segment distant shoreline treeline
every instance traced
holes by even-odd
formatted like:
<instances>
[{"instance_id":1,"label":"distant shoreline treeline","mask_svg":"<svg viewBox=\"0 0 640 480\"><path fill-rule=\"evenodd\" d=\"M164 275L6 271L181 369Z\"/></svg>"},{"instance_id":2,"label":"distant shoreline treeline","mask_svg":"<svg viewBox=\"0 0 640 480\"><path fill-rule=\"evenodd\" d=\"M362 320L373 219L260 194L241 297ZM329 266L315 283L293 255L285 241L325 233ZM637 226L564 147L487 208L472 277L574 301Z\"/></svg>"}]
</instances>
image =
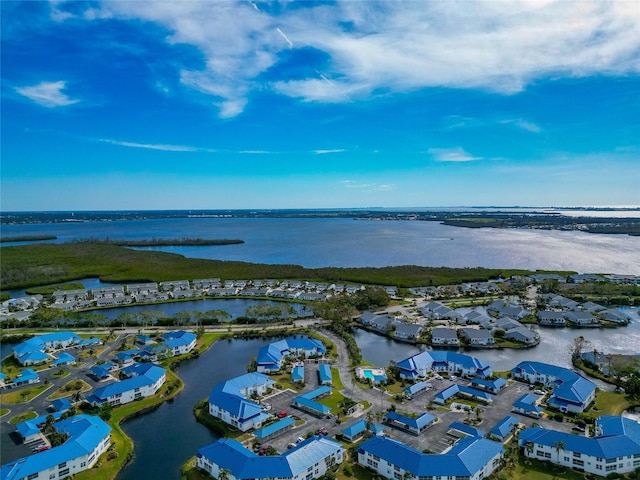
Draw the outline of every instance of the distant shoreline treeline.
<instances>
[{"instance_id":1,"label":"distant shoreline treeline","mask_svg":"<svg viewBox=\"0 0 640 480\"><path fill-rule=\"evenodd\" d=\"M167 239L155 238L147 240L126 240L90 238L86 239L76 240L75 243L87 243L104 244L128 247L152 247L175 246L215 246L220 245L243 244L245 241L238 239L214 239L188 238L187 237L176 239Z\"/></svg>"},{"instance_id":2,"label":"distant shoreline treeline","mask_svg":"<svg viewBox=\"0 0 640 480\"><path fill-rule=\"evenodd\" d=\"M45 241L48 240L56 240L58 236L52 235L34 235L32 236L24 236L2 237L0 239L0 243L19 242Z\"/></svg>"},{"instance_id":3,"label":"distant shoreline treeline","mask_svg":"<svg viewBox=\"0 0 640 480\"><path fill-rule=\"evenodd\" d=\"M3 247L0 268L0 289L5 290L32 287L96 277L103 281L121 283L151 281L155 282L185 279L189 280L214 277L224 279L303 279L317 281L343 282L404 287L454 284L486 280L534 273L528 270L506 269L430 267L412 265L380 267L347 268L331 267L313 269L291 264L268 264L188 258L177 254L159 251L136 250L106 243L84 242L45 243Z\"/></svg>"}]
</instances>

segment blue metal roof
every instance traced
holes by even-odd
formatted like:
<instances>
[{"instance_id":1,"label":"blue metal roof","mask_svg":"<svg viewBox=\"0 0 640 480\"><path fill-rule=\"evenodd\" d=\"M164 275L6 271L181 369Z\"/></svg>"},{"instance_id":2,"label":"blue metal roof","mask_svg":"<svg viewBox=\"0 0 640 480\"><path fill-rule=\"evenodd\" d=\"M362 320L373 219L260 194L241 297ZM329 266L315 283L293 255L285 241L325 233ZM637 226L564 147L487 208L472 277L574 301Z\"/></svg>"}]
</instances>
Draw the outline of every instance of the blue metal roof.
<instances>
[{"instance_id":1,"label":"blue metal roof","mask_svg":"<svg viewBox=\"0 0 640 480\"><path fill-rule=\"evenodd\" d=\"M292 371L291 377L292 381L303 381L304 379L304 367L300 365L293 368Z\"/></svg>"},{"instance_id":2,"label":"blue metal roof","mask_svg":"<svg viewBox=\"0 0 640 480\"><path fill-rule=\"evenodd\" d=\"M497 390L505 386L508 382L503 378L496 378L495 380L491 380L478 378L471 379L471 384L479 385Z\"/></svg>"},{"instance_id":3,"label":"blue metal roof","mask_svg":"<svg viewBox=\"0 0 640 480\"><path fill-rule=\"evenodd\" d=\"M411 473L416 476L473 476L495 457L503 451L502 444L477 437L467 437L460 439L452 449L443 454L425 454L388 437L373 437L362 444L358 451L371 453L400 468Z\"/></svg>"},{"instance_id":4,"label":"blue metal roof","mask_svg":"<svg viewBox=\"0 0 640 480\"><path fill-rule=\"evenodd\" d=\"M517 418L510 416L506 416L493 427L489 432L491 434L497 437L502 439L508 435L520 422Z\"/></svg>"},{"instance_id":5,"label":"blue metal roof","mask_svg":"<svg viewBox=\"0 0 640 480\"><path fill-rule=\"evenodd\" d=\"M24 478L44 470L55 467L61 463L69 461L88 454L94 450L99 444L111 432L111 427L98 417L82 414L55 423L54 427L60 432L68 433L71 437L63 444L46 451L20 459L2 466L0 473L0 480L16 480Z\"/></svg>"},{"instance_id":6,"label":"blue metal roof","mask_svg":"<svg viewBox=\"0 0 640 480\"><path fill-rule=\"evenodd\" d=\"M313 399L326 394L330 393L333 389L329 386L322 386L318 388L300 396L300 397L297 398Z\"/></svg>"},{"instance_id":7,"label":"blue metal roof","mask_svg":"<svg viewBox=\"0 0 640 480\"><path fill-rule=\"evenodd\" d=\"M348 437L352 438L357 435L363 432L367 429L367 424L366 420L362 419L357 421L353 424L351 426L347 427L341 431L342 434Z\"/></svg>"},{"instance_id":8,"label":"blue metal roof","mask_svg":"<svg viewBox=\"0 0 640 480\"><path fill-rule=\"evenodd\" d=\"M275 433L295 424L295 420L291 417L286 417L273 423L258 430L254 432L254 435L261 440Z\"/></svg>"},{"instance_id":9,"label":"blue metal roof","mask_svg":"<svg viewBox=\"0 0 640 480\"><path fill-rule=\"evenodd\" d=\"M318 412L324 414L330 413L331 410L330 407L323 405L317 402L304 397L305 396L301 396L293 399L293 403L313 410Z\"/></svg>"},{"instance_id":10,"label":"blue metal roof","mask_svg":"<svg viewBox=\"0 0 640 480\"><path fill-rule=\"evenodd\" d=\"M164 369L153 364L148 364L149 368L144 373L137 376L108 385L97 389L93 392L92 396L104 401L109 397L114 395L154 384L167 372Z\"/></svg>"},{"instance_id":11,"label":"blue metal roof","mask_svg":"<svg viewBox=\"0 0 640 480\"><path fill-rule=\"evenodd\" d=\"M76 358L72 355L66 352L63 352L58 355L58 359L54 360L53 365L56 366L62 364L76 361Z\"/></svg>"},{"instance_id":12,"label":"blue metal roof","mask_svg":"<svg viewBox=\"0 0 640 480\"><path fill-rule=\"evenodd\" d=\"M320 380L322 383L327 382L332 382L332 375L331 371L330 366L325 364L321 364L318 371L319 373Z\"/></svg>"},{"instance_id":13,"label":"blue metal roof","mask_svg":"<svg viewBox=\"0 0 640 480\"><path fill-rule=\"evenodd\" d=\"M404 359L396 364L401 370L403 375L412 378L418 377L419 372L430 370L434 364L447 365L453 364L462 369L480 373L485 376L491 374L491 367L487 362L471 356L449 351L424 351Z\"/></svg>"},{"instance_id":14,"label":"blue metal roof","mask_svg":"<svg viewBox=\"0 0 640 480\"><path fill-rule=\"evenodd\" d=\"M449 427L451 429L457 430L467 435L471 436L480 437L480 438L485 436L486 432L485 432L471 425L456 421L450 424Z\"/></svg>"},{"instance_id":15,"label":"blue metal roof","mask_svg":"<svg viewBox=\"0 0 640 480\"><path fill-rule=\"evenodd\" d=\"M416 418L406 416L393 411L385 413L384 418L385 420L398 422L404 424L409 428L416 429L420 429L428 425L434 421L436 417L428 413L424 413Z\"/></svg>"},{"instance_id":16,"label":"blue metal roof","mask_svg":"<svg viewBox=\"0 0 640 480\"><path fill-rule=\"evenodd\" d=\"M345 451L338 443L323 437L311 437L279 456L259 456L248 450L240 443L231 439L221 439L198 450L198 456L206 458L212 463L223 469L229 470L234 477L239 480L262 478L292 478L304 472L310 467L323 460L329 455Z\"/></svg>"},{"instance_id":17,"label":"blue metal roof","mask_svg":"<svg viewBox=\"0 0 640 480\"><path fill-rule=\"evenodd\" d=\"M66 411L67 410L72 407L72 404L68 399L64 398L59 398L61 399L57 399L53 400L51 404L55 411L60 412Z\"/></svg>"},{"instance_id":18,"label":"blue metal roof","mask_svg":"<svg viewBox=\"0 0 640 480\"><path fill-rule=\"evenodd\" d=\"M432 385L431 384L427 382L421 381L409 386L404 389L404 391L411 395L413 395L422 391L430 387Z\"/></svg>"},{"instance_id":19,"label":"blue metal roof","mask_svg":"<svg viewBox=\"0 0 640 480\"><path fill-rule=\"evenodd\" d=\"M257 365L268 367L279 367L282 360L285 356L293 351L300 350L322 354L326 353L326 349L323 343L317 340L305 337L297 339L291 338L284 339L270 344L260 348L257 357Z\"/></svg>"},{"instance_id":20,"label":"blue metal roof","mask_svg":"<svg viewBox=\"0 0 640 480\"><path fill-rule=\"evenodd\" d=\"M600 430L598 437L588 437L550 430L542 428L527 428L519 434L519 445L523 446L530 442L547 446L554 447L561 441L564 445L564 450L607 459L611 459L631 455L640 455L640 424L633 420L621 417L611 416L600 417L595 423Z\"/></svg>"},{"instance_id":21,"label":"blue metal roof","mask_svg":"<svg viewBox=\"0 0 640 480\"><path fill-rule=\"evenodd\" d=\"M93 337L88 339L80 341L78 345L82 347L87 346L99 344L101 343L101 340L99 338L95 338Z\"/></svg>"},{"instance_id":22,"label":"blue metal roof","mask_svg":"<svg viewBox=\"0 0 640 480\"><path fill-rule=\"evenodd\" d=\"M517 400L513 403L513 407L522 409L526 411L532 411L538 413L542 413L542 408L538 406L534 403L539 397L535 395L531 394L524 394Z\"/></svg>"},{"instance_id":23,"label":"blue metal roof","mask_svg":"<svg viewBox=\"0 0 640 480\"><path fill-rule=\"evenodd\" d=\"M21 369L20 375L17 377L13 379L13 383L17 383L26 382L26 381L39 379L39 375L32 369L27 368L22 370Z\"/></svg>"},{"instance_id":24,"label":"blue metal roof","mask_svg":"<svg viewBox=\"0 0 640 480\"><path fill-rule=\"evenodd\" d=\"M553 396L548 402L563 405L567 403L579 405L584 408L588 400L596 390L596 385L580 375L566 368L540 362L524 361L517 365L512 371L516 377L524 374L535 375L537 374L555 378Z\"/></svg>"}]
</instances>

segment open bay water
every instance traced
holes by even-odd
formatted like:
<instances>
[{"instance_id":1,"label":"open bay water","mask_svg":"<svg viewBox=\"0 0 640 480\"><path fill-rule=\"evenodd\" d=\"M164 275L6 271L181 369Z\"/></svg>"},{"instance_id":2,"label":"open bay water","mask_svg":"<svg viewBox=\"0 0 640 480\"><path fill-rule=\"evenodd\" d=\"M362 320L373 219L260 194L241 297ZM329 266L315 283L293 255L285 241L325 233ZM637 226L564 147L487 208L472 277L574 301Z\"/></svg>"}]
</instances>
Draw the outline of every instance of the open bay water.
<instances>
[{"instance_id":1,"label":"open bay water","mask_svg":"<svg viewBox=\"0 0 640 480\"><path fill-rule=\"evenodd\" d=\"M382 221L339 218L168 218L162 219L11 225L2 225L2 236L43 235L56 235L59 242L90 238L102 238L140 240L156 238L169 239L188 238L222 239L242 239L245 243L232 245L187 247L181 246L151 248L179 254L186 257L274 264L295 264L311 268L331 266L338 267L375 267L399 265L564 270L594 273L640 274L640 236L592 234L572 231L520 229L473 229L448 226L429 221Z\"/></svg>"}]
</instances>

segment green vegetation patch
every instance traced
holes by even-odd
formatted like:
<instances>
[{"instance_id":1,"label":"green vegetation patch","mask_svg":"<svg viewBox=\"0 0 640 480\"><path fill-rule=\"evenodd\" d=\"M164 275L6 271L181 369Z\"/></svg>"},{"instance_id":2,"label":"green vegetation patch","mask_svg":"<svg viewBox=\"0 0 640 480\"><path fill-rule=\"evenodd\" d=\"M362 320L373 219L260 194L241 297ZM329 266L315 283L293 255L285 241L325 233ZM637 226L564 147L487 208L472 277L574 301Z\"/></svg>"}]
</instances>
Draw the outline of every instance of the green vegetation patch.
<instances>
[{"instance_id":1,"label":"green vegetation patch","mask_svg":"<svg viewBox=\"0 0 640 480\"><path fill-rule=\"evenodd\" d=\"M93 388L83 380L77 379L69 382L48 397L49 400L54 400L60 398L70 396L79 393L91 390Z\"/></svg>"},{"instance_id":2,"label":"green vegetation patch","mask_svg":"<svg viewBox=\"0 0 640 480\"><path fill-rule=\"evenodd\" d=\"M10 419L9 423L13 425L35 418L37 418L38 414L34 411L31 410L19 415L14 416Z\"/></svg>"},{"instance_id":3,"label":"green vegetation patch","mask_svg":"<svg viewBox=\"0 0 640 480\"><path fill-rule=\"evenodd\" d=\"M533 273L525 270L510 270L474 268L423 267L414 265L376 268L329 268L307 269L297 265L272 265L230 261L206 260L186 257L168 252L134 250L116 245L91 242L75 242L58 244L34 244L3 247L3 260L0 266L1 289L22 288L64 282L90 277L99 277L102 281L117 282L164 281L180 279L208 278L213 270L222 279L236 278L241 279L264 278L293 278L384 285L396 285L402 287L451 284L476 281L483 281L493 278Z\"/></svg>"},{"instance_id":4,"label":"green vegetation patch","mask_svg":"<svg viewBox=\"0 0 640 480\"><path fill-rule=\"evenodd\" d=\"M7 393L0 394L0 404L15 404L27 402L31 400L52 386L53 385L49 385L42 384L40 385L35 385L28 388L18 390Z\"/></svg>"}]
</instances>

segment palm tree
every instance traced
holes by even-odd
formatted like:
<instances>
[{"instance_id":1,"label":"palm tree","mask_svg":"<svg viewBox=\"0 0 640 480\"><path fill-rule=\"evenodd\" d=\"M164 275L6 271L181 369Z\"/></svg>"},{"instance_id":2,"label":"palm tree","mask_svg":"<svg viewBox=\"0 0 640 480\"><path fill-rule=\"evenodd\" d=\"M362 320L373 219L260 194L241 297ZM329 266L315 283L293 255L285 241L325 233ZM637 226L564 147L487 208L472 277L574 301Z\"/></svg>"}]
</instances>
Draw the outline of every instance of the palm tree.
<instances>
[{"instance_id":1,"label":"palm tree","mask_svg":"<svg viewBox=\"0 0 640 480\"><path fill-rule=\"evenodd\" d=\"M231 472L227 469L219 469L218 476L218 480L229 480Z\"/></svg>"},{"instance_id":2,"label":"palm tree","mask_svg":"<svg viewBox=\"0 0 640 480\"><path fill-rule=\"evenodd\" d=\"M560 451L565 449L565 443L562 441L557 441L552 444L552 446L554 446L556 450L556 463L559 464L560 462L559 457L560 459Z\"/></svg>"}]
</instances>

